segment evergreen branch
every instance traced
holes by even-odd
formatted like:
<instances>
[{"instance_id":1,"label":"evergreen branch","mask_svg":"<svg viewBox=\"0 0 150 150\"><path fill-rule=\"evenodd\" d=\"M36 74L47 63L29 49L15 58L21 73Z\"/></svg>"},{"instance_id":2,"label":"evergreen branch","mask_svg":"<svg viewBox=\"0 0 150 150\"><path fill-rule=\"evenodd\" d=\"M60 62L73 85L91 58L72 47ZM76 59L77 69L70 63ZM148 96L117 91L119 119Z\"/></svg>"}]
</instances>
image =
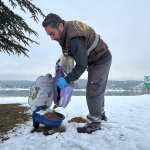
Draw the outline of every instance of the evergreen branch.
<instances>
[{"instance_id":1,"label":"evergreen branch","mask_svg":"<svg viewBox=\"0 0 150 150\"><path fill-rule=\"evenodd\" d=\"M20 55L21 54L25 54L23 55L28 56L27 53L29 51L26 47L26 46L30 47L30 43L33 43L40 44L27 36L26 37L25 33L28 33L29 37L32 34L36 36L38 36L38 33L29 27L22 17L16 14L6 6L2 0L0 0L0 52L6 52L9 54L11 53ZM42 15L43 17L45 16L39 8L38 8L34 5L28 0L9 0L9 1L14 9L18 4L20 7L20 9L26 13L26 9L27 10L31 13L31 18L35 19L33 20L37 22L38 22L38 14ZM24 46L22 45L23 43L24 45Z\"/></svg>"}]
</instances>

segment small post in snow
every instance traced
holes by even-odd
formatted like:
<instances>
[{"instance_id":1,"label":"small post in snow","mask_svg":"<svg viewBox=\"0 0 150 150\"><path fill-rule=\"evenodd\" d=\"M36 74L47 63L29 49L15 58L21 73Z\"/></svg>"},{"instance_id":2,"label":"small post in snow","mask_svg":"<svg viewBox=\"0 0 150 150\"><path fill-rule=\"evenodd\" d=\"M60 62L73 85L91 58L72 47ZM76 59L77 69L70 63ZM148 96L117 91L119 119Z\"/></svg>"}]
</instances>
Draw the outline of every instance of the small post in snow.
<instances>
[{"instance_id":1,"label":"small post in snow","mask_svg":"<svg viewBox=\"0 0 150 150\"><path fill-rule=\"evenodd\" d=\"M147 93L150 94L150 76L144 76L144 86L147 90Z\"/></svg>"}]
</instances>

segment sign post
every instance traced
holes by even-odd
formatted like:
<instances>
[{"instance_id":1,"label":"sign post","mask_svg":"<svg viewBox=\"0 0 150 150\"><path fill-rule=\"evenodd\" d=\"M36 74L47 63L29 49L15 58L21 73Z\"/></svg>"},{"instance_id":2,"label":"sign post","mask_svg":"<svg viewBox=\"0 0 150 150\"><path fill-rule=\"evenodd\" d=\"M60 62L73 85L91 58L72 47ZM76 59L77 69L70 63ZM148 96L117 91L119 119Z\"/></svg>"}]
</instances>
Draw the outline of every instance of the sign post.
<instances>
[{"instance_id":1,"label":"sign post","mask_svg":"<svg viewBox=\"0 0 150 150\"><path fill-rule=\"evenodd\" d=\"M144 87L147 88L149 94L150 88L150 76L144 76Z\"/></svg>"}]
</instances>

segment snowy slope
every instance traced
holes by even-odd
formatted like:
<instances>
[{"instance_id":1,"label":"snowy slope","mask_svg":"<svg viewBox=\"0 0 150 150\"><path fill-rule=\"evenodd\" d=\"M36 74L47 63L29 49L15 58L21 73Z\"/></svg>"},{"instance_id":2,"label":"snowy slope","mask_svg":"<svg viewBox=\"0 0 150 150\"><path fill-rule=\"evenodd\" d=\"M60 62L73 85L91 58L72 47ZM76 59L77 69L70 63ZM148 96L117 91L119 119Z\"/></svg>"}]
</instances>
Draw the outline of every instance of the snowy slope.
<instances>
[{"instance_id":1,"label":"snowy slope","mask_svg":"<svg viewBox=\"0 0 150 150\"><path fill-rule=\"evenodd\" d=\"M56 133L49 136L45 136L41 133L30 133L32 126L32 120L23 125L14 133L9 133L9 139L3 142L0 142L0 150L42 150L40 149L49 150L109 150L150 150L150 114L149 116L150 108L150 95L145 95L141 96L111 96L106 97L106 113L109 120L106 122L102 122L102 130L95 132L91 134L81 134L77 133L76 128L84 124L70 123L66 122L73 117L80 116L85 117L88 112L85 97L79 96L73 96L71 101L69 105L68 105L66 109L59 108L58 111L64 114L66 118L63 122L63 125L65 125L67 130L63 133ZM19 102L27 106L27 98L23 98L0 98L0 103L17 103Z\"/></svg>"}]
</instances>

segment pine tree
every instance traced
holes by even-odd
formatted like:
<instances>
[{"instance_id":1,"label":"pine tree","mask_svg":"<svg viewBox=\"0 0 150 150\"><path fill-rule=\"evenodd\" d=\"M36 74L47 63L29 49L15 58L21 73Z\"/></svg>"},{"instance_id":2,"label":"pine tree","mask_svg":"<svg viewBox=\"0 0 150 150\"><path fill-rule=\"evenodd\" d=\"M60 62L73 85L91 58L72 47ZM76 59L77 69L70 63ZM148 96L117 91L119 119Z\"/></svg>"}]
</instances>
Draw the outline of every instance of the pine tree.
<instances>
[{"instance_id":1,"label":"pine tree","mask_svg":"<svg viewBox=\"0 0 150 150\"><path fill-rule=\"evenodd\" d=\"M30 28L22 17L16 14L11 10L0 0L0 52L5 52L9 54L13 53L14 54L18 54L18 56L21 54L23 54L28 57L27 52L29 51L27 48L28 46L29 48L31 43L35 43L38 44L38 43L30 38L31 33L32 34L36 36L38 36L37 32ZM31 16L35 22L39 22L38 17L39 14L43 16L44 18L44 15L40 9L38 8L28 0L9 0L9 1L13 8L14 9L17 7L15 6L19 6L21 10L25 13L26 13L26 10L30 12ZM27 32L28 36L26 34Z\"/></svg>"}]
</instances>

